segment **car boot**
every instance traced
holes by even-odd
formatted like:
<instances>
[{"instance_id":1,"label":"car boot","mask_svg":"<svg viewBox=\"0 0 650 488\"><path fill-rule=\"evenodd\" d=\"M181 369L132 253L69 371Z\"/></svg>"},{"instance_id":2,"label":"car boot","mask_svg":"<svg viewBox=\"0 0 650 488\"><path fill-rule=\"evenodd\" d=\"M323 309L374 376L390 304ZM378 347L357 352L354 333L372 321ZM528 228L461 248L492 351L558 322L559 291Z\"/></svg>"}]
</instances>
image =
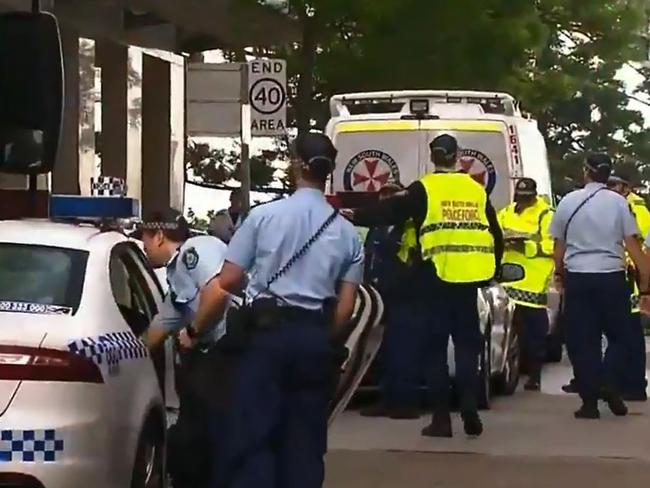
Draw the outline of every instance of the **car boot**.
<instances>
[{"instance_id":1,"label":"car boot","mask_svg":"<svg viewBox=\"0 0 650 488\"><path fill-rule=\"evenodd\" d=\"M463 421L465 433L469 436L473 436L478 437L483 433L483 426L479 415L477 411L473 410L474 411L466 411L461 413L461 417Z\"/></svg>"},{"instance_id":2,"label":"car boot","mask_svg":"<svg viewBox=\"0 0 650 488\"><path fill-rule=\"evenodd\" d=\"M448 411L440 411L434 412L431 424L424 428L421 432L422 436L428 437L445 438L450 438L453 436L450 412Z\"/></svg>"}]
</instances>

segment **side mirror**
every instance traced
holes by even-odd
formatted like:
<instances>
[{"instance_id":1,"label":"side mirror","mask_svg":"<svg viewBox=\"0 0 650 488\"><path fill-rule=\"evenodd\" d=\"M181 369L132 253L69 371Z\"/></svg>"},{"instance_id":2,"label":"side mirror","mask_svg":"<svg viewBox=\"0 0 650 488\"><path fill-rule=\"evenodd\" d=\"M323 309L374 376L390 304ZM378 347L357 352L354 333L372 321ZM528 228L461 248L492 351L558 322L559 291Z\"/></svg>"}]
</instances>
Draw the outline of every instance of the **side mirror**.
<instances>
[{"instance_id":1,"label":"side mirror","mask_svg":"<svg viewBox=\"0 0 650 488\"><path fill-rule=\"evenodd\" d=\"M501 283L507 283L516 282L525 279L525 269L521 265L515 264L506 263L501 266L501 273L499 281Z\"/></svg>"},{"instance_id":2,"label":"side mirror","mask_svg":"<svg viewBox=\"0 0 650 488\"><path fill-rule=\"evenodd\" d=\"M59 27L55 17L48 13L11 12L0 16L0 172L31 175L51 172L54 166L60 137L64 93L63 64Z\"/></svg>"}]
</instances>

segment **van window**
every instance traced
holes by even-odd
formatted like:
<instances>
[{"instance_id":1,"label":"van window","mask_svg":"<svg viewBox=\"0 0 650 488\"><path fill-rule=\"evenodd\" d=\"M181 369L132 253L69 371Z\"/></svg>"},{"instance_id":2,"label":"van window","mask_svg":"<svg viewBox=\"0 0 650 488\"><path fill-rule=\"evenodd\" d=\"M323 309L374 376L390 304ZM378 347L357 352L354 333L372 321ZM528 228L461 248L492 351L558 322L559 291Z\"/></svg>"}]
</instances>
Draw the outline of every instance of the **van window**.
<instances>
[{"instance_id":1,"label":"van window","mask_svg":"<svg viewBox=\"0 0 650 488\"><path fill-rule=\"evenodd\" d=\"M72 313L76 312L80 303L86 270L88 253L84 251L44 246L0 243L0 302L15 302L66 307L72 309Z\"/></svg>"}]
</instances>

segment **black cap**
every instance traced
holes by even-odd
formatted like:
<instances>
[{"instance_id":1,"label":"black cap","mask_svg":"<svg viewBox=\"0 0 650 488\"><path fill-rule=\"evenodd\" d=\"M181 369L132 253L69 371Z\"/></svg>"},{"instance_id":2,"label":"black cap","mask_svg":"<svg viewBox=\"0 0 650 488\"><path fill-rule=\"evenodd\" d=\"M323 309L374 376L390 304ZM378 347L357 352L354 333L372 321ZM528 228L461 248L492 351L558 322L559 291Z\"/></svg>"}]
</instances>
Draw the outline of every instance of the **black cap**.
<instances>
[{"instance_id":1,"label":"black cap","mask_svg":"<svg viewBox=\"0 0 650 488\"><path fill-rule=\"evenodd\" d=\"M537 185L534 179L528 178L522 178L517 181L515 188L515 196L537 196Z\"/></svg>"},{"instance_id":2,"label":"black cap","mask_svg":"<svg viewBox=\"0 0 650 488\"><path fill-rule=\"evenodd\" d=\"M589 170L595 173L608 174L610 173L613 165L611 158L608 154L604 153L594 153L588 155L585 162L585 167Z\"/></svg>"},{"instance_id":3,"label":"black cap","mask_svg":"<svg viewBox=\"0 0 650 488\"><path fill-rule=\"evenodd\" d=\"M628 171L623 168L617 168L610 177L609 181L613 183L622 183L631 186L635 183L635 178L632 172Z\"/></svg>"},{"instance_id":4,"label":"black cap","mask_svg":"<svg viewBox=\"0 0 650 488\"><path fill-rule=\"evenodd\" d=\"M135 239L142 239L144 231L159 231L157 230L167 231L176 238L173 240L183 241L189 238L190 232L189 224L182 214L176 210L170 208L159 211L154 211L149 213L144 216L141 223L139 223L136 229L130 236Z\"/></svg>"},{"instance_id":5,"label":"black cap","mask_svg":"<svg viewBox=\"0 0 650 488\"><path fill-rule=\"evenodd\" d=\"M444 153L445 157L450 157L456 155L458 150L458 144L456 138L448 134L443 134L438 136L431 142L429 146L432 153L436 152L440 152Z\"/></svg>"},{"instance_id":6,"label":"black cap","mask_svg":"<svg viewBox=\"0 0 650 488\"><path fill-rule=\"evenodd\" d=\"M318 166L324 163L328 166L330 173L334 168L337 151L329 137L325 134L314 132L308 132L299 135L295 142L296 155L308 166Z\"/></svg>"}]
</instances>

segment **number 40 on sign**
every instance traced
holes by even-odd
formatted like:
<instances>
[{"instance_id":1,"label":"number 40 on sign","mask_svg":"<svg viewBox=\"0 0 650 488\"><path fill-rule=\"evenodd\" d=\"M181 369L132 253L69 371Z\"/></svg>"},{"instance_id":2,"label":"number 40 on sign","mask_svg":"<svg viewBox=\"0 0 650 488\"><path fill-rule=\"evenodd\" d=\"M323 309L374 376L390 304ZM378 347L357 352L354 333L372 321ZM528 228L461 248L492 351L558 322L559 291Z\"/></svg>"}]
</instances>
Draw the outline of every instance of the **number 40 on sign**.
<instances>
[{"instance_id":1,"label":"number 40 on sign","mask_svg":"<svg viewBox=\"0 0 650 488\"><path fill-rule=\"evenodd\" d=\"M274 59L257 59L248 62L249 99L251 107L251 132L253 136L271 136L284 134L286 130L286 105L287 101L286 78L286 61Z\"/></svg>"}]
</instances>

